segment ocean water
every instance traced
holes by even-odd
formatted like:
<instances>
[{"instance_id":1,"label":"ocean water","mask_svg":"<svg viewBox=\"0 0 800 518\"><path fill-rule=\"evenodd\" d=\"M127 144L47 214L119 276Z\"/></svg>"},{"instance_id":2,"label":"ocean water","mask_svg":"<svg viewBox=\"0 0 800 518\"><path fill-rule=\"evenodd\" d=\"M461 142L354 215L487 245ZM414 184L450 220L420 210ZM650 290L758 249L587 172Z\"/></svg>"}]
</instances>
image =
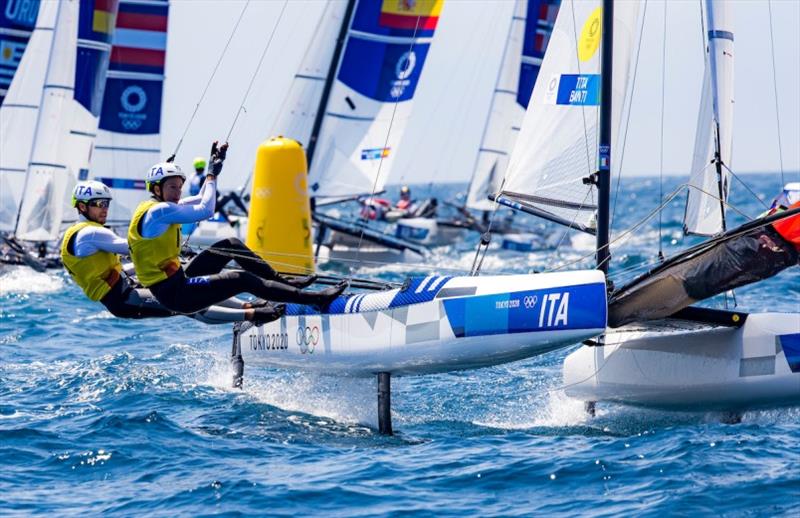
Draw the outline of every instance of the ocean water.
<instances>
[{"instance_id":1,"label":"ocean water","mask_svg":"<svg viewBox=\"0 0 800 518\"><path fill-rule=\"evenodd\" d=\"M231 390L228 359L231 337L229 326L206 326L186 318L127 322L113 318L98 304L87 301L63 272L40 274L19 267L0 269L0 515L153 515L298 515L311 513L336 516L433 515L693 515L698 514L800 516L800 408L748 411L739 425L723 424L717 414L662 412L601 403L593 419L561 390L561 362L573 348L494 368L431 376L393 379L393 438L377 435L375 380L320 377L291 371L247 369L244 390ZM655 259L659 237L657 217L631 235L621 234L659 202L658 178L627 179L616 202L613 267L620 279L635 273L634 266ZM524 255L490 251L483 264L486 272L524 272L590 264L591 242L576 238L556 251ZM744 310L797 310L800 297L800 268L793 268L766 282L737 290L737 303ZM475 235L436 252L433 269L468 270L474 257ZM680 235L683 197L678 198L662 213L661 240L666 255L690 244ZM351 267L356 275L400 280L409 273L426 273L429 265L406 267L398 265ZM750 216L760 213L762 203L744 187L734 183L733 206ZM745 176L746 183L767 204L781 183L772 176ZM678 179L666 179L665 194L678 186Z\"/></svg>"}]
</instances>

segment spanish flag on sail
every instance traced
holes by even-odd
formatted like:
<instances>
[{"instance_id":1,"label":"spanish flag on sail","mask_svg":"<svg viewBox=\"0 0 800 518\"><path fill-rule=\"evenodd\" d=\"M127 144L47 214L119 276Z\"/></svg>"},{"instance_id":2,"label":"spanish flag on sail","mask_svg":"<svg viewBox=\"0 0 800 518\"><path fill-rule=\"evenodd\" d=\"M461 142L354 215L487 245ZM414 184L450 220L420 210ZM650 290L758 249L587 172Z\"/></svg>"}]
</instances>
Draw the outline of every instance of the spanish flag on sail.
<instances>
[{"instance_id":1,"label":"spanish flag on sail","mask_svg":"<svg viewBox=\"0 0 800 518\"><path fill-rule=\"evenodd\" d=\"M108 35L112 33L116 23L116 17L118 9L118 0L95 0L92 15L92 30L96 33L100 33ZM88 7L89 2L85 0L82 3L81 8Z\"/></svg>"},{"instance_id":2,"label":"spanish flag on sail","mask_svg":"<svg viewBox=\"0 0 800 518\"><path fill-rule=\"evenodd\" d=\"M396 29L427 30L435 30L444 0L383 0L379 21L379 24L383 27Z\"/></svg>"}]
</instances>

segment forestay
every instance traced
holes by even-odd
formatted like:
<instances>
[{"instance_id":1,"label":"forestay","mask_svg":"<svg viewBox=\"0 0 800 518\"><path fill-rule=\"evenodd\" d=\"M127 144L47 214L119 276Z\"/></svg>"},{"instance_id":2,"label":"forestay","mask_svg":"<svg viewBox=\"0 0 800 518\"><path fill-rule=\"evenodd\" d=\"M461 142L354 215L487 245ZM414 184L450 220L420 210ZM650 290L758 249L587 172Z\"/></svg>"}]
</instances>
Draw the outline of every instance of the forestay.
<instances>
[{"instance_id":1,"label":"forestay","mask_svg":"<svg viewBox=\"0 0 800 518\"><path fill-rule=\"evenodd\" d=\"M87 170L96 133L111 46L111 42L118 5L115 0L58 2L51 49L34 132L32 146L15 233L21 239L35 241L51 241L57 238L64 211L69 202L68 192L77 180L79 171Z\"/></svg>"},{"instance_id":2,"label":"forestay","mask_svg":"<svg viewBox=\"0 0 800 518\"><path fill-rule=\"evenodd\" d=\"M0 201L0 231L10 232L14 230L18 209L31 149L51 45L58 6L57 2L45 2L40 9L39 2L21 2L13 0L4 0L0 5L0 102Z\"/></svg>"},{"instance_id":3,"label":"forestay","mask_svg":"<svg viewBox=\"0 0 800 518\"><path fill-rule=\"evenodd\" d=\"M309 177L312 194L318 197L338 197L381 190L391 171L397 148L405 130L411 111L413 98L435 30L444 0L421 0L409 3L387 0L383 2L359 1L350 20L343 51L339 63L320 68L331 55L326 50L310 51L303 66L310 78L297 77L295 84L300 87L294 95L294 115L301 115L301 122L296 126L303 134L281 131L285 135L307 143L313 119L313 99L322 93L322 78L332 66L336 67L335 77L327 104L323 109L325 114L315 146ZM337 32L333 21L344 15L341 7L335 4L324 13L329 21L324 22L312 46L324 47L326 39L332 52Z\"/></svg>"},{"instance_id":4,"label":"forestay","mask_svg":"<svg viewBox=\"0 0 800 518\"><path fill-rule=\"evenodd\" d=\"M516 0L508 28L506 41L484 131L467 197L467 207L476 210L490 211L493 205L488 196L499 191L508 163L508 157L515 144L534 85L538 76L558 11L560 0Z\"/></svg>"},{"instance_id":5,"label":"forestay","mask_svg":"<svg viewBox=\"0 0 800 518\"><path fill-rule=\"evenodd\" d=\"M517 145L512 153L503 191L505 197L522 202L538 211L564 223L591 229L596 208L596 189L587 179L598 170L597 157L599 125L602 8L599 1L582 1L564 0L561 6L540 73L541 80L535 85L519 138L525 145ZM638 37L639 2L616 2L614 13L614 62L612 104L612 165L619 164L618 156L621 150L617 143L628 93L632 50Z\"/></svg>"},{"instance_id":6,"label":"forestay","mask_svg":"<svg viewBox=\"0 0 800 518\"><path fill-rule=\"evenodd\" d=\"M114 189L114 201L109 212L109 221L128 222L134 209L142 199L145 186L141 175L151 165L160 160L160 126L166 51L169 4L167 0L121 0L119 8L97 139L90 170L93 177Z\"/></svg>"},{"instance_id":7,"label":"forestay","mask_svg":"<svg viewBox=\"0 0 800 518\"><path fill-rule=\"evenodd\" d=\"M733 51L734 40L731 8L730 3L719 0L706 0L705 5L708 44L706 54L705 69L691 174L684 224L685 233L711 236L724 231L724 204L728 196L732 149L734 60ZM718 176L717 159L720 163Z\"/></svg>"}]
</instances>

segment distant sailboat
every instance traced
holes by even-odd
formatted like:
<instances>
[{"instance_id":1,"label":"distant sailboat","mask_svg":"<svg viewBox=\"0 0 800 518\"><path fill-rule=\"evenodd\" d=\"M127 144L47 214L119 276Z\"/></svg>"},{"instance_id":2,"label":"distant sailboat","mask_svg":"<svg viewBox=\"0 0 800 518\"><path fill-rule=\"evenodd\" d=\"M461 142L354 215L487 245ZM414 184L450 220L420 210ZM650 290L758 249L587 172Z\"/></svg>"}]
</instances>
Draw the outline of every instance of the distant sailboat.
<instances>
[{"instance_id":1,"label":"distant sailboat","mask_svg":"<svg viewBox=\"0 0 800 518\"><path fill-rule=\"evenodd\" d=\"M499 191L508 164L508 158L516 142L522 121L541 66L559 8L560 0L516 0L504 29L505 41L479 146L475 153L475 163L461 214L466 217L453 220L437 220L430 218L419 218L398 220L398 235L421 236L429 242L452 243L453 239L447 232L448 228L467 228L485 232L489 224L489 214L495 204L488 198ZM503 244L504 248L529 251L535 242L542 241L530 234L519 235L520 229L513 229L503 221L496 220L492 225L493 233L516 232L511 235L504 235ZM475 218L467 209L482 213L482 218Z\"/></svg>"},{"instance_id":2,"label":"distant sailboat","mask_svg":"<svg viewBox=\"0 0 800 518\"><path fill-rule=\"evenodd\" d=\"M444 0L424 0L408 3L347 0L327 3L275 127L277 133L306 144L309 169L309 185L318 209L328 203L358 198L382 191L391 170L412 109L414 96L435 31ZM368 253L367 247L377 247L393 258L397 257L391 250L424 252L421 247L357 222L344 222L316 210L313 217L327 237L327 244L345 254ZM226 223L201 222L190 240L194 244L208 244L233 232ZM357 250L363 234L364 247ZM242 238L243 230L234 230Z\"/></svg>"},{"instance_id":3,"label":"distant sailboat","mask_svg":"<svg viewBox=\"0 0 800 518\"><path fill-rule=\"evenodd\" d=\"M67 0L59 2L41 2L36 25L0 109L0 125L3 134L0 167L10 194L3 207L0 229L18 240L37 243L53 242L58 238L62 219L69 208L69 192L81 174L88 169L97 128L118 5L116 0ZM6 4L7 9L16 2L10 0Z\"/></svg>"}]
</instances>

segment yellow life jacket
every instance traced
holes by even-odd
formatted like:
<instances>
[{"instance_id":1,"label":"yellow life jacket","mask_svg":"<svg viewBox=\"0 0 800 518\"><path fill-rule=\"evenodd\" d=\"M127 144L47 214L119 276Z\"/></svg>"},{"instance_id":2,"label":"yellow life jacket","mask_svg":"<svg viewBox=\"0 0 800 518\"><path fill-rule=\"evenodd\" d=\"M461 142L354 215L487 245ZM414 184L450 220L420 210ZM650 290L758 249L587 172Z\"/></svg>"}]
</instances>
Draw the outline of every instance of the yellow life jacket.
<instances>
[{"instance_id":1,"label":"yellow life jacket","mask_svg":"<svg viewBox=\"0 0 800 518\"><path fill-rule=\"evenodd\" d=\"M151 200L140 203L131 220L127 237L132 258L137 276L143 286L148 287L168 278L181 268L179 258L181 244L181 225L172 223L162 235L152 238L144 238L140 232L140 224L148 210L159 202Z\"/></svg>"},{"instance_id":2,"label":"yellow life jacket","mask_svg":"<svg viewBox=\"0 0 800 518\"><path fill-rule=\"evenodd\" d=\"M103 227L97 222L80 222L70 227L65 233L61 245L61 256L62 262L73 279L91 300L99 301L109 292L119 279L122 266L118 255L110 252L100 251L86 257L78 257L69 251L69 244L81 229L91 226Z\"/></svg>"}]
</instances>

